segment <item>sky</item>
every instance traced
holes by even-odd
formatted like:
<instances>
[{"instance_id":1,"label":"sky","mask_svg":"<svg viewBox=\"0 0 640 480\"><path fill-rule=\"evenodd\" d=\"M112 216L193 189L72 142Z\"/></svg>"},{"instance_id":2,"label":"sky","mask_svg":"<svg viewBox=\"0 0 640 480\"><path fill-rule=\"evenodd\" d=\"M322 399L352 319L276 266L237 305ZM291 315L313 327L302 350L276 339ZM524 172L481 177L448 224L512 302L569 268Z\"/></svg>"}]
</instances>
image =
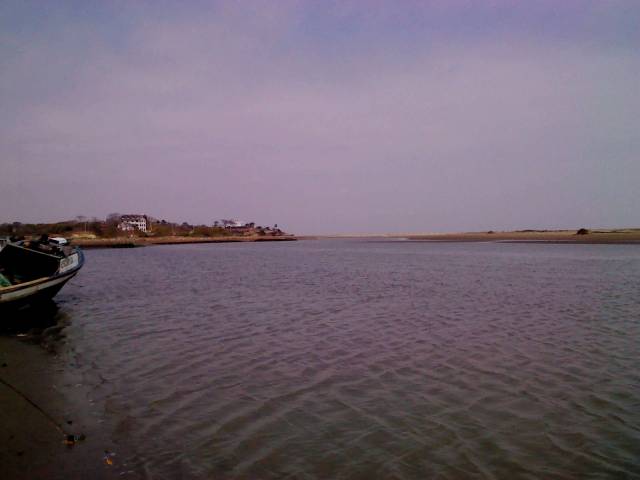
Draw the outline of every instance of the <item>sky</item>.
<instances>
[{"instance_id":1,"label":"sky","mask_svg":"<svg viewBox=\"0 0 640 480\"><path fill-rule=\"evenodd\" d=\"M144 213L167 220L209 224L220 218L236 218L303 234L479 231L535 228L640 227L640 1L607 0L257 1L4 1L0 3L0 221L43 222L120 213Z\"/></svg>"}]
</instances>

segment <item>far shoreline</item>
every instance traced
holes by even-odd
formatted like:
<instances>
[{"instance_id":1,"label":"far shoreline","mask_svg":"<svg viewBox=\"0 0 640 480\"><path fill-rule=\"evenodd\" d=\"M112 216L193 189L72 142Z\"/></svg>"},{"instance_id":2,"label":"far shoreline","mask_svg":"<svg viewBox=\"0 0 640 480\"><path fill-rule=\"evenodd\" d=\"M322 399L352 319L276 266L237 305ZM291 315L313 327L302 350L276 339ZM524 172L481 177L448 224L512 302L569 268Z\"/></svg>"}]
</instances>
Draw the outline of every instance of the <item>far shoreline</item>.
<instances>
[{"instance_id":1,"label":"far shoreline","mask_svg":"<svg viewBox=\"0 0 640 480\"><path fill-rule=\"evenodd\" d=\"M72 238L73 245L86 249L113 248L131 248L156 245L191 244L214 243L264 242L279 241L295 241L299 238L291 235L271 236L251 235L253 236L231 236L209 237L187 237L181 236L159 237L127 237L105 238Z\"/></svg>"},{"instance_id":2,"label":"far shoreline","mask_svg":"<svg viewBox=\"0 0 640 480\"><path fill-rule=\"evenodd\" d=\"M588 231L583 234L578 234L576 230L537 230L503 231L444 233L406 234L392 234L330 235L303 235L296 237L301 240L322 239L361 239L398 240L451 243L487 242L498 243L525 243L548 244L626 244L633 245L640 244L640 228L631 228L629 229L601 229Z\"/></svg>"}]
</instances>

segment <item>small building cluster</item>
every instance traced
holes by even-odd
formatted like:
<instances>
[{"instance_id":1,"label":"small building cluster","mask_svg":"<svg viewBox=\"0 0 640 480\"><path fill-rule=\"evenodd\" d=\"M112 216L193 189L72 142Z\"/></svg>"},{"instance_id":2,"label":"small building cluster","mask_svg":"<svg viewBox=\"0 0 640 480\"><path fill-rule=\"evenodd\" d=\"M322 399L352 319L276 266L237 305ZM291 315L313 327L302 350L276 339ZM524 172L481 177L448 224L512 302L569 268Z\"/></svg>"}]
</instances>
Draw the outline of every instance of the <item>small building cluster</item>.
<instances>
[{"instance_id":1,"label":"small building cluster","mask_svg":"<svg viewBox=\"0 0 640 480\"><path fill-rule=\"evenodd\" d=\"M246 222L234 219L222 219L213 222L213 227L223 228L228 232L237 235L250 235L254 234L261 235L284 235L283 231L279 229L277 223L273 227L263 226L258 226L253 222Z\"/></svg>"},{"instance_id":2,"label":"small building cluster","mask_svg":"<svg viewBox=\"0 0 640 480\"><path fill-rule=\"evenodd\" d=\"M214 221L213 226L216 227L221 227L231 233L243 235L243 234L252 233L255 229L255 222L250 222L248 223L240 220L232 219L222 219L218 221Z\"/></svg>"},{"instance_id":3,"label":"small building cluster","mask_svg":"<svg viewBox=\"0 0 640 480\"><path fill-rule=\"evenodd\" d=\"M123 215L120 217L120 221L118 225L118 229L122 231L131 231L138 230L145 233L149 232L151 223L146 215L128 214L130 215Z\"/></svg>"},{"instance_id":4,"label":"small building cluster","mask_svg":"<svg viewBox=\"0 0 640 480\"><path fill-rule=\"evenodd\" d=\"M211 226L201 225L191 225L186 222L179 224L155 219L147 215L141 214L130 214L124 215L116 214L112 214L107 218L107 222L111 221L113 225L117 225L117 230L131 233L137 231L147 234L147 233L166 234L165 229L171 228L170 235L190 235L199 234L208 235L215 234L215 232L207 232L206 229L217 229L219 235L220 229L222 229L226 235L237 235L241 236L254 235L283 235L284 233L278 228L277 224L271 227L256 226L255 222L246 222L235 219L223 219L214 221Z\"/></svg>"}]
</instances>

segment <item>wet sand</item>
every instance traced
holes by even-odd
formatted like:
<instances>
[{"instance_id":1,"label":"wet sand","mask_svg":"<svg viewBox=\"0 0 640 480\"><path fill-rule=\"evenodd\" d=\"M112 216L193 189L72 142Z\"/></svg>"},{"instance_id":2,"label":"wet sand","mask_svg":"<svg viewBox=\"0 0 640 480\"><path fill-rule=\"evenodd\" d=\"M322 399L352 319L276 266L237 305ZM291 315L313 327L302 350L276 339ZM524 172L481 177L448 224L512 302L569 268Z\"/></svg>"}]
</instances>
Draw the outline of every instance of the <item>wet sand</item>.
<instances>
[{"instance_id":1,"label":"wet sand","mask_svg":"<svg viewBox=\"0 0 640 480\"><path fill-rule=\"evenodd\" d=\"M407 235L407 239L416 240L447 241L460 242L468 241L477 242L517 242L536 243L540 242L555 243L588 244L640 244L640 229L631 229L627 230L596 230L580 235L574 230L556 231L558 230L540 231L489 232L450 233L446 234Z\"/></svg>"},{"instance_id":2,"label":"wet sand","mask_svg":"<svg viewBox=\"0 0 640 480\"><path fill-rule=\"evenodd\" d=\"M0 384L0 422L3 426L0 447L0 462L3 478L47 478L51 472L52 463L56 457L56 449L64 452L61 433L54 428L44 415L4 384ZM0 337L0 378L16 387L39 404L45 405L58 415L62 415L59 408L62 402L54 399L56 393L51 383L50 360L49 355L39 346L22 342L16 338Z\"/></svg>"},{"instance_id":3,"label":"wet sand","mask_svg":"<svg viewBox=\"0 0 640 480\"><path fill-rule=\"evenodd\" d=\"M301 239L342 238L372 238L401 239L417 241L448 242L510 242L533 243L572 244L640 244L640 229L632 229L606 230L592 230L588 234L580 235L576 234L576 230L538 230L482 232L438 233L410 234L354 235L320 236L302 236L297 238Z\"/></svg>"},{"instance_id":4,"label":"wet sand","mask_svg":"<svg viewBox=\"0 0 640 480\"><path fill-rule=\"evenodd\" d=\"M92 406L83 387L81 377L68 368L65 359L52 352L49 344L47 349L40 344L41 336L32 337L28 336L0 336L0 423L2 427L0 434L0 478L8 480L19 479L48 479L89 478L99 479L124 478L120 475L123 470L119 464L108 465L105 460L105 450L112 451L119 449L112 442L108 428L102 426L97 422L91 410ZM77 436L86 435L85 439L72 445L65 444L66 434ZM29 402L24 396L37 405L42 411Z\"/></svg>"}]
</instances>

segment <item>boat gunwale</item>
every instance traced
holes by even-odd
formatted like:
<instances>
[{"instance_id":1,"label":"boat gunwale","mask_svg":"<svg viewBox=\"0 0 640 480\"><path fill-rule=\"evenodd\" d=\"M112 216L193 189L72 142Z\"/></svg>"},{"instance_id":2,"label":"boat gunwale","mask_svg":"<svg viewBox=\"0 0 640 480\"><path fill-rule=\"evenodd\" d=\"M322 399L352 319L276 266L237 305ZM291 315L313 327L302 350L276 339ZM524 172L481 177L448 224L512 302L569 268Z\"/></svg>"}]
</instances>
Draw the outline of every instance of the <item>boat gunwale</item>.
<instances>
[{"instance_id":1,"label":"boat gunwale","mask_svg":"<svg viewBox=\"0 0 640 480\"><path fill-rule=\"evenodd\" d=\"M0 294L12 292L21 288L33 286L46 281L51 280L57 277L57 273L56 275L45 277L41 277L36 279L21 283L14 284L4 287L0 287Z\"/></svg>"}]
</instances>

